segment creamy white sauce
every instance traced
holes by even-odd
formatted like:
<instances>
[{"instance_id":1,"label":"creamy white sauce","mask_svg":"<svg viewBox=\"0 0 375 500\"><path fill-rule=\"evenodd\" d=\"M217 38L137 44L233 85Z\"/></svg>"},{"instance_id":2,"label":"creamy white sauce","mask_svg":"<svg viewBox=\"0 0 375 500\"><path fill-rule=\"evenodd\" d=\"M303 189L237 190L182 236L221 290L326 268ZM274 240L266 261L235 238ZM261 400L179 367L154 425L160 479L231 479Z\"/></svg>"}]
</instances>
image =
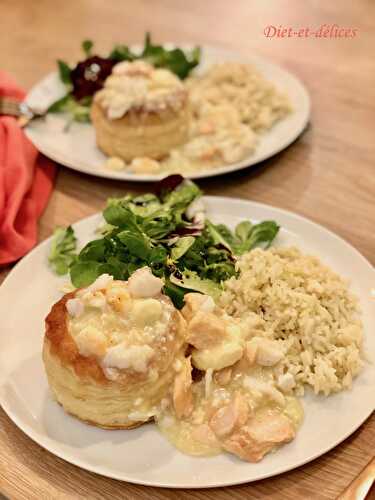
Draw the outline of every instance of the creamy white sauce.
<instances>
[{"instance_id":1,"label":"creamy white sauce","mask_svg":"<svg viewBox=\"0 0 375 500\"><path fill-rule=\"evenodd\" d=\"M185 104L187 96L187 92L181 80L171 72L165 69L158 69L143 61L137 61L133 62L122 62L113 67L112 73L106 80L103 89L96 93L94 99L105 111L108 118L112 120L118 119L124 116L129 111L133 109L148 112L160 112L169 108L173 110L178 110Z\"/></svg>"},{"instance_id":2,"label":"creamy white sauce","mask_svg":"<svg viewBox=\"0 0 375 500\"><path fill-rule=\"evenodd\" d=\"M151 362L158 353L162 352L161 345L171 339L169 328L171 318L174 308L172 304L165 300L161 300L160 290L163 284L159 279L153 276L148 268L142 268L132 276L131 283L116 281L109 275L102 275L90 286L77 292L76 297L67 301L66 306L68 314L68 327L81 355L86 356L94 356L100 364L106 377L110 380L116 380L120 375L122 370L131 370L138 373L147 373ZM152 375L156 381L158 377L157 372ZM142 294L138 293L141 288Z\"/></svg>"}]
</instances>

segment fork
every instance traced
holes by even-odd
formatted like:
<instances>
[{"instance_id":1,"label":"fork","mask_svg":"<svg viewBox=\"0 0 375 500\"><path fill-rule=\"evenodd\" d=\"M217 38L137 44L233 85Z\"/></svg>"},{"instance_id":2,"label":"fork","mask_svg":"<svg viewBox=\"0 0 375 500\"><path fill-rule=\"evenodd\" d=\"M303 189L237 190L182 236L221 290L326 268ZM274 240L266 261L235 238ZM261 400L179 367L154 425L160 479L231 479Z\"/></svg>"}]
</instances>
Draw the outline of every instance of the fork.
<instances>
[{"instance_id":1,"label":"fork","mask_svg":"<svg viewBox=\"0 0 375 500\"><path fill-rule=\"evenodd\" d=\"M17 117L17 121L21 128L25 127L32 119L44 117L47 113L47 111L40 112L35 110L28 105L24 102L20 102L15 99L11 98L0 97L0 115L7 115Z\"/></svg>"}]
</instances>

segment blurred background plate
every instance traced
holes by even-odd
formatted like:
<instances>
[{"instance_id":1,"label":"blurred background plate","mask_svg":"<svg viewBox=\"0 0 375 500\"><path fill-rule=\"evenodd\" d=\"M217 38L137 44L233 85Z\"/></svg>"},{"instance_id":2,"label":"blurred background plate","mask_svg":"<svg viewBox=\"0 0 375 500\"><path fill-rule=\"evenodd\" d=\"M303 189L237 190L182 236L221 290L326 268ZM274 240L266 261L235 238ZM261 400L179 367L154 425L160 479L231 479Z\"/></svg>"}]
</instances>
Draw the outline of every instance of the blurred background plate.
<instances>
[{"instance_id":1,"label":"blurred background plate","mask_svg":"<svg viewBox=\"0 0 375 500\"><path fill-rule=\"evenodd\" d=\"M253 165L269 158L287 147L302 133L308 122L310 114L310 98L304 85L294 76L286 70L267 60L250 54L246 55L208 46L202 46L202 58L196 73L204 71L214 63L232 61L253 64L266 79L274 83L277 88L287 94L293 107L293 112L261 136L259 143L254 153L240 162L207 170L198 171L188 176L193 179L214 176L239 170ZM90 124L73 122L66 131L68 116L61 114L48 114L45 120L37 120L31 123L26 129L27 136L42 153L61 164L86 174L113 179L131 181L154 181L164 177L165 173L154 175L146 175L134 174L128 171L112 171L103 166L107 158L96 146L94 127ZM26 98L26 102L37 109L45 109L53 102L65 94L65 89L59 78L57 73L52 73L35 85ZM186 50L192 46L183 45ZM136 50L138 46L132 46Z\"/></svg>"}]
</instances>

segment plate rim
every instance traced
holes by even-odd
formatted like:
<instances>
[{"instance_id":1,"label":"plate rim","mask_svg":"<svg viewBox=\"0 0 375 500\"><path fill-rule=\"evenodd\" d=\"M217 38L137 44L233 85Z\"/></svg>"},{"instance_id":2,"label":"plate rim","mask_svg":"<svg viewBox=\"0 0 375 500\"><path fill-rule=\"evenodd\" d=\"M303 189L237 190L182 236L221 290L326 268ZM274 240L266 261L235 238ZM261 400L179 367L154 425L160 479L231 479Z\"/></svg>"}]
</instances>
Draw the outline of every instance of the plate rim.
<instances>
[{"instance_id":1,"label":"plate rim","mask_svg":"<svg viewBox=\"0 0 375 500\"><path fill-rule=\"evenodd\" d=\"M284 143L279 145L273 149L271 154L264 154L252 164L251 156L239 162L201 171L188 175L188 178L193 180L220 176L234 172L249 169L256 166L265 161L272 158L293 144L304 132L308 126L311 116L312 103L310 94L303 80L293 72L288 69L271 58L256 53L245 54L245 51L237 50L229 48L220 44L203 44L202 42L201 47L203 51L212 52L221 51L219 52L240 56L243 62L264 64L274 68L288 75L304 95L305 105L305 114L304 119L299 130L294 132ZM155 175L130 174L125 172L126 176L118 176L118 172L92 171L94 167L86 166L78 167L73 165L69 160L64 159L64 155L38 144L34 144L32 133L26 126L24 129L25 133L29 139L41 153L59 164L75 171L81 173L95 177L103 178L125 182L156 182L166 176L167 172ZM39 86L58 72L56 71L51 71L34 84L27 93L25 99L26 103ZM177 44L184 49L191 49L194 45L190 43L182 43ZM162 45L169 46L176 46L176 43L166 42ZM133 49L139 48L140 44L130 44Z\"/></svg>"},{"instance_id":2,"label":"plate rim","mask_svg":"<svg viewBox=\"0 0 375 500\"><path fill-rule=\"evenodd\" d=\"M160 488L183 489L205 489L245 484L276 476L298 468L322 456L343 442L351 435L371 416L375 409L375 400L373 408L352 427L338 441L323 448L318 452L308 456L297 465L291 465L276 472L265 472L258 475L256 479L248 479L228 481L221 483L213 482L203 485L193 485L189 483L174 485L169 483L125 478L123 474L113 472L105 466L97 466L90 464L59 448L54 448L55 441L45 435L35 431L16 414L8 405L0 390L0 405L11 421L25 434L37 444L52 454L84 470L124 482ZM296 219L300 222L309 224L343 244L359 258L375 278L375 268L371 263L356 247L334 232L322 225L294 212L272 205L250 200L234 197L204 195L204 200L222 203L247 204L250 210L252 205L259 209L270 209ZM13 273L23 262L32 258L33 254L50 243L52 235L37 245L13 267L0 286L0 291L7 283ZM102 212L97 212L77 221L73 225L99 217Z\"/></svg>"}]
</instances>

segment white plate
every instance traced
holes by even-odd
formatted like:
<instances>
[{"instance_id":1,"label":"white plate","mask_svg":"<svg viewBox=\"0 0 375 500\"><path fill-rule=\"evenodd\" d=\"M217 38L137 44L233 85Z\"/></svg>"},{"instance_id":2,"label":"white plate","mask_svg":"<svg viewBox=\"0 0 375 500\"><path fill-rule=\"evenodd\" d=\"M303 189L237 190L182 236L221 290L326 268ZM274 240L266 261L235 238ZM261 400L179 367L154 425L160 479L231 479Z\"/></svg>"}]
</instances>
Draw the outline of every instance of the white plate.
<instances>
[{"instance_id":1,"label":"white plate","mask_svg":"<svg viewBox=\"0 0 375 500\"><path fill-rule=\"evenodd\" d=\"M193 179L214 176L238 170L253 165L274 155L290 145L301 133L307 124L310 114L310 101L307 91L300 81L286 70L264 59L251 55L245 56L225 50L202 46L202 60L197 71L203 71L214 63L229 61L246 62L254 65L269 80L288 95L292 104L294 112L278 123L268 132L261 136L260 142L254 154L237 163L213 169L205 170L189 175ZM67 132L63 132L67 121L67 116L59 114L49 114L45 121L37 120L31 123L26 129L26 134L38 149L47 156L60 163L75 170L89 174L112 179L136 181L154 181L164 177L166 173L155 175L140 175L125 171L119 172L111 171L103 166L106 158L96 146L94 129L91 124L73 123ZM65 94L65 90L56 73L49 75L34 87L28 95L26 101L37 109L44 109L58 98Z\"/></svg>"},{"instance_id":2,"label":"white plate","mask_svg":"<svg viewBox=\"0 0 375 500\"><path fill-rule=\"evenodd\" d=\"M305 420L295 440L255 465L227 455L210 458L196 458L185 455L174 449L159 433L153 423L131 431L106 431L89 426L65 414L61 407L51 399L41 358L41 349L44 330L44 319L54 302L60 298L59 287L64 280L53 275L47 266L48 239L35 249L15 267L0 288L0 311L1 325L0 348L0 402L11 419L32 439L59 457L88 470L107 476L131 482L155 486L196 488L232 485L262 479L297 467L321 455L342 441L358 428L375 408L375 366L369 363L355 381L353 389L327 398L309 395L304 398ZM365 348L368 356L373 357L375 350L375 302L369 294L375 285L375 272L371 265L349 244L325 229L297 215L258 203L217 197L206 197L208 211L213 220L233 225L245 217L256 220L273 219L279 222L282 228L276 242L278 246L294 245L321 258L324 262L352 282L352 289L360 298L365 329ZM100 216L93 216L74 225L81 244L91 239Z\"/></svg>"}]
</instances>

